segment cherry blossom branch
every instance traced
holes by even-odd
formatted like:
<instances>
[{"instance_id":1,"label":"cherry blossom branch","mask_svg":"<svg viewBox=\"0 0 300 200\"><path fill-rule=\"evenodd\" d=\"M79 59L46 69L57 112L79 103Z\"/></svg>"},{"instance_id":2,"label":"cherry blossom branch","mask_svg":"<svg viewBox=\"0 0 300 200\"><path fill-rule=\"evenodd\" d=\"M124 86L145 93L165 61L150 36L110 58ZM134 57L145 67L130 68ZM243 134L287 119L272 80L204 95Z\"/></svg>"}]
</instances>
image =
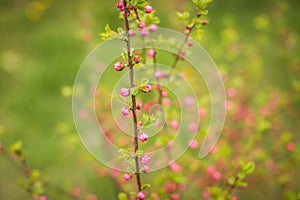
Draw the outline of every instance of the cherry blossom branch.
<instances>
[{"instance_id":1,"label":"cherry blossom branch","mask_svg":"<svg viewBox=\"0 0 300 200\"><path fill-rule=\"evenodd\" d=\"M125 23L126 37L127 37L126 41L127 51L127 55L129 68L130 74L130 85L132 89L134 86L134 74L132 57L131 53L131 49L130 38L129 33L128 33L130 29L129 24L128 18L129 10L126 0L124 1L125 13L125 17L124 15ZM138 143L138 135L137 118L136 109L137 111L136 104L136 96L132 94L131 96L132 104L132 109L131 107L133 119L134 133L134 150L135 154L137 152L139 148ZM135 166L136 170L135 172L137 183L139 193L142 189L142 187L140 173L138 156L136 154L135 156Z\"/></svg>"}]
</instances>

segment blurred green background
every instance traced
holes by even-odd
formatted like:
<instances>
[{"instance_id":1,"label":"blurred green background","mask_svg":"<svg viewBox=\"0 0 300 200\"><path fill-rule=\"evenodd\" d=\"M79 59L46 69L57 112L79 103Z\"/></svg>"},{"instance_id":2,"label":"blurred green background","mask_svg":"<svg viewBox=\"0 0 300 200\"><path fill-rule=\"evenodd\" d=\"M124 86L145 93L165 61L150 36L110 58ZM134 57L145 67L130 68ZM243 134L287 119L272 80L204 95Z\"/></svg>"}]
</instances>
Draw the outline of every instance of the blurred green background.
<instances>
[{"instance_id":1,"label":"blurred green background","mask_svg":"<svg viewBox=\"0 0 300 200\"><path fill-rule=\"evenodd\" d=\"M71 188L75 185L80 186L85 193L95 193L102 199L108 199L115 194L116 186L107 176L99 181L99 177L94 176L94 168L81 163L89 162L93 166L102 166L92 159L79 143L73 123L70 96L74 79L81 63L89 51L101 41L99 34L104 30L104 26L109 22L113 29L122 25L122 21L117 19L118 13L115 7L115 1L53 0L1 0L0 5L0 120L0 139L4 147L8 148L10 144L22 139L28 162L33 168L38 169L55 185ZM216 0L209 8L209 17L210 23L205 30L202 43L222 71L227 73L230 84L244 89L238 92L242 102L246 102L249 107L259 107L262 101L256 98L259 93L266 98L273 92L278 93L280 99L286 102L283 110L279 113L274 113L274 120L279 120L295 141L299 141L300 71L299 43L300 23L300 2L296 0L279 1L273 0L255 0L251 1L241 0ZM23 176L6 157L0 156L0 200L24 199L24 193L17 185L17 180ZM161 26L175 29L180 31L184 30L184 25L176 21L176 11L192 10L192 3L188 1L150 1L157 10L157 14L161 19ZM281 187L274 184L274 190L267 191L268 199L277 199L288 198L281 192L275 192ZM289 166L295 171L300 171L298 161ZM274 144L265 142L268 148ZM300 174L295 172L296 178L300 178ZM257 199L253 197L247 199Z\"/></svg>"}]
</instances>

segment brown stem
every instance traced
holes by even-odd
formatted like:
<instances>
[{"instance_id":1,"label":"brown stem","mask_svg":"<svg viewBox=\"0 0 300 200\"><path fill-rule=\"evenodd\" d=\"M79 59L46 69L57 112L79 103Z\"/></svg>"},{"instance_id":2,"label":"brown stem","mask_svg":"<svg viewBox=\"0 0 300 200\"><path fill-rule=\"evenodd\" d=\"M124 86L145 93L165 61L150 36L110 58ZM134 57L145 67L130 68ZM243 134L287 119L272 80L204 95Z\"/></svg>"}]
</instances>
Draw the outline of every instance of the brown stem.
<instances>
[{"instance_id":1,"label":"brown stem","mask_svg":"<svg viewBox=\"0 0 300 200\"><path fill-rule=\"evenodd\" d=\"M225 195L225 199L229 197L230 197L230 196L235 188L237 183L239 179L239 178L240 177L236 176L233 184L232 184L228 187L226 192Z\"/></svg>"},{"instance_id":2,"label":"brown stem","mask_svg":"<svg viewBox=\"0 0 300 200\"><path fill-rule=\"evenodd\" d=\"M125 13L125 26L127 41L126 39L127 52L128 62L130 74L130 85L132 89L134 86L134 74L132 58L131 52L130 39L128 32L130 30L128 18L129 10L126 0L124 1ZM131 95L132 103L132 110L134 129L134 152L137 152L139 148L138 145L138 130L137 123L136 104L136 97L135 95ZM141 183L140 170L138 157L136 154L135 159L135 165L136 171L135 173L137 182L138 190L139 191L143 190L142 189Z\"/></svg>"},{"instance_id":3,"label":"brown stem","mask_svg":"<svg viewBox=\"0 0 300 200\"><path fill-rule=\"evenodd\" d=\"M185 28L189 31L186 33L185 34L186 36L183 42L179 48L174 61L172 65L171 65L173 69L175 68L181 56L180 55L184 47L188 41L189 38L193 29L195 28L196 24L193 22L188 26ZM200 18L201 16L201 14L199 10L197 8L197 18Z\"/></svg>"}]
</instances>

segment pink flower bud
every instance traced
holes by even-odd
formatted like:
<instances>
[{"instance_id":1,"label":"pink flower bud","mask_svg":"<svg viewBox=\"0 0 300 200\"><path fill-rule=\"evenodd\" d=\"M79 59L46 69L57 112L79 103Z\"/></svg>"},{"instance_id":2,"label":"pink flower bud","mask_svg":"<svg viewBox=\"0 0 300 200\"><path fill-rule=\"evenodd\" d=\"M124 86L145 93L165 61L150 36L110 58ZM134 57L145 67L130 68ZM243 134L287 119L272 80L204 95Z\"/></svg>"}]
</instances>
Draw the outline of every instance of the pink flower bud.
<instances>
[{"instance_id":1,"label":"pink flower bud","mask_svg":"<svg viewBox=\"0 0 300 200\"><path fill-rule=\"evenodd\" d=\"M186 35L190 33L190 29L186 28L184 32Z\"/></svg>"},{"instance_id":2,"label":"pink flower bud","mask_svg":"<svg viewBox=\"0 0 300 200\"><path fill-rule=\"evenodd\" d=\"M237 196L232 196L232 200L238 200Z\"/></svg>"},{"instance_id":3,"label":"pink flower bud","mask_svg":"<svg viewBox=\"0 0 300 200\"><path fill-rule=\"evenodd\" d=\"M120 95L124 97L126 97L130 95L130 89L126 88L121 88L120 91Z\"/></svg>"},{"instance_id":4,"label":"pink flower bud","mask_svg":"<svg viewBox=\"0 0 300 200\"><path fill-rule=\"evenodd\" d=\"M165 77L165 73L160 71L156 71L155 74L155 78L164 78Z\"/></svg>"},{"instance_id":5,"label":"pink flower bud","mask_svg":"<svg viewBox=\"0 0 300 200\"><path fill-rule=\"evenodd\" d=\"M182 168L182 167L174 162L173 162L169 164L170 169L174 172L176 173L181 172Z\"/></svg>"},{"instance_id":6,"label":"pink flower bud","mask_svg":"<svg viewBox=\"0 0 300 200\"><path fill-rule=\"evenodd\" d=\"M127 181L129 181L131 178L132 177L128 174L124 174L123 179Z\"/></svg>"},{"instance_id":7,"label":"pink flower bud","mask_svg":"<svg viewBox=\"0 0 300 200\"><path fill-rule=\"evenodd\" d=\"M135 31L131 29L128 31L129 36L131 37L135 36Z\"/></svg>"},{"instance_id":8,"label":"pink flower bud","mask_svg":"<svg viewBox=\"0 0 300 200\"><path fill-rule=\"evenodd\" d=\"M39 200L47 200L46 196L41 196L40 195Z\"/></svg>"},{"instance_id":9,"label":"pink flower bud","mask_svg":"<svg viewBox=\"0 0 300 200\"><path fill-rule=\"evenodd\" d=\"M195 140L191 140L189 143L189 148L192 149L196 149L198 146L198 142Z\"/></svg>"},{"instance_id":10,"label":"pink flower bud","mask_svg":"<svg viewBox=\"0 0 300 200\"><path fill-rule=\"evenodd\" d=\"M141 160L141 163L148 165L150 163L151 157L146 155L145 155L143 156L142 156L140 160Z\"/></svg>"},{"instance_id":11,"label":"pink flower bud","mask_svg":"<svg viewBox=\"0 0 300 200\"><path fill-rule=\"evenodd\" d=\"M189 96L185 98L184 101L185 104L190 107L194 105L195 105L195 99L193 97L189 97Z\"/></svg>"},{"instance_id":12,"label":"pink flower bud","mask_svg":"<svg viewBox=\"0 0 300 200\"><path fill-rule=\"evenodd\" d=\"M149 33L147 29L142 29L140 33L142 35L140 36L146 37Z\"/></svg>"},{"instance_id":13,"label":"pink flower bud","mask_svg":"<svg viewBox=\"0 0 300 200\"><path fill-rule=\"evenodd\" d=\"M154 10L153 9L150 5L146 5L148 6L145 6L145 12L149 14L150 13Z\"/></svg>"},{"instance_id":14,"label":"pink flower bud","mask_svg":"<svg viewBox=\"0 0 300 200\"><path fill-rule=\"evenodd\" d=\"M142 142L143 142L147 141L149 136L145 133L143 133L139 136L139 140Z\"/></svg>"},{"instance_id":15,"label":"pink flower bud","mask_svg":"<svg viewBox=\"0 0 300 200\"><path fill-rule=\"evenodd\" d=\"M78 188L73 188L70 192L70 194L74 197L80 197L81 193L81 190Z\"/></svg>"},{"instance_id":16,"label":"pink flower bud","mask_svg":"<svg viewBox=\"0 0 300 200\"><path fill-rule=\"evenodd\" d=\"M124 10L124 6L123 2L119 1L120 2L117 2L116 6L117 6L119 10L123 11Z\"/></svg>"},{"instance_id":17,"label":"pink flower bud","mask_svg":"<svg viewBox=\"0 0 300 200\"><path fill-rule=\"evenodd\" d=\"M138 192L137 196L139 200L141 200L145 198L147 196L142 192Z\"/></svg>"},{"instance_id":18,"label":"pink flower bud","mask_svg":"<svg viewBox=\"0 0 300 200\"><path fill-rule=\"evenodd\" d=\"M138 127L143 127L144 123L142 121L138 121L137 123Z\"/></svg>"},{"instance_id":19,"label":"pink flower bud","mask_svg":"<svg viewBox=\"0 0 300 200\"><path fill-rule=\"evenodd\" d=\"M121 111L123 116L125 116L129 115L129 109L127 108L122 108L122 110Z\"/></svg>"},{"instance_id":20,"label":"pink flower bud","mask_svg":"<svg viewBox=\"0 0 300 200\"><path fill-rule=\"evenodd\" d=\"M172 194L171 197L172 200L180 200L180 195L178 194Z\"/></svg>"},{"instance_id":21,"label":"pink flower bud","mask_svg":"<svg viewBox=\"0 0 300 200\"><path fill-rule=\"evenodd\" d=\"M152 170L150 170L150 166L146 165L143 167L143 171L146 173L148 173Z\"/></svg>"},{"instance_id":22,"label":"pink flower bud","mask_svg":"<svg viewBox=\"0 0 300 200\"><path fill-rule=\"evenodd\" d=\"M151 85L148 84L146 85L145 86L142 90L144 93L148 93L152 91L152 89Z\"/></svg>"},{"instance_id":23,"label":"pink flower bud","mask_svg":"<svg viewBox=\"0 0 300 200\"><path fill-rule=\"evenodd\" d=\"M117 71L122 71L124 68L125 67L123 63L122 62L118 62L114 64L114 70Z\"/></svg>"},{"instance_id":24,"label":"pink flower bud","mask_svg":"<svg viewBox=\"0 0 300 200\"><path fill-rule=\"evenodd\" d=\"M165 182L164 187L164 192L168 194L169 193L170 193L175 190L177 189L177 187L176 183L170 181L166 181L168 182Z\"/></svg>"},{"instance_id":25,"label":"pink flower bud","mask_svg":"<svg viewBox=\"0 0 300 200\"><path fill-rule=\"evenodd\" d=\"M140 63L141 59L138 55L137 57L134 58L135 63Z\"/></svg>"},{"instance_id":26,"label":"pink flower bud","mask_svg":"<svg viewBox=\"0 0 300 200\"><path fill-rule=\"evenodd\" d=\"M206 114L206 109L202 108L201 109L200 107L199 112L200 117L204 117Z\"/></svg>"},{"instance_id":27,"label":"pink flower bud","mask_svg":"<svg viewBox=\"0 0 300 200\"><path fill-rule=\"evenodd\" d=\"M168 98L164 98L162 103L167 106L170 106L171 104L171 100Z\"/></svg>"},{"instance_id":28,"label":"pink flower bud","mask_svg":"<svg viewBox=\"0 0 300 200\"><path fill-rule=\"evenodd\" d=\"M155 24L151 24L150 27L150 31L154 31L153 32L157 30L158 28L159 27Z\"/></svg>"},{"instance_id":29,"label":"pink flower bud","mask_svg":"<svg viewBox=\"0 0 300 200\"><path fill-rule=\"evenodd\" d=\"M221 177L221 173L217 171L216 171L212 174L212 178L216 181L218 181Z\"/></svg>"},{"instance_id":30,"label":"pink flower bud","mask_svg":"<svg viewBox=\"0 0 300 200\"><path fill-rule=\"evenodd\" d=\"M208 199L211 197L211 193L207 191L204 191L202 194L203 198Z\"/></svg>"},{"instance_id":31,"label":"pink flower bud","mask_svg":"<svg viewBox=\"0 0 300 200\"><path fill-rule=\"evenodd\" d=\"M203 20L202 23L204 25L206 25L210 22L207 20Z\"/></svg>"},{"instance_id":32,"label":"pink flower bud","mask_svg":"<svg viewBox=\"0 0 300 200\"><path fill-rule=\"evenodd\" d=\"M156 83L155 86L156 89L160 89L161 87L162 86L158 83Z\"/></svg>"},{"instance_id":33,"label":"pink flower bud","mask_svg":"<svg viewBox=\"0 0 300 200\"><path fill-rule=\"evenodd\" d=\"M138 26L139 26L139 28L143 29L147 26L146 25L144 22L140 22Z\"/></svg>"},{"instance_id":34,"label":"pink flower bud","mask_svg":"<svg viewBox=\"0 0 300 200\"><path fill-rule=\"evenodd\" d=\"M150 57L154 57L156 53L154 49L150 49L149 51L148 49L148 56Z\"/></svg>"},{"instance_id":35,"label":"pink flower bud","mask_svg":"<svg viewBox=\"0 0 300 200\"><path fill-rule=\"evenodd\" d=\"M194 123L190 123L189 126L189 131L194 132L196 132L198 129L198 124Z\"/></svg>"},{"instance_id":36,"label":"pink flower bud","mask_svg":"<svg viewBox=\"0 0 300 200\"><path fill-rule=\"evenodd\" d=\"M187 44L190 48L193 44L190 40Z\"/></svg>"},{"instance_id":37,"label":"pink flower bud","mask_svg":"<svg viewBox=\"0 0 300 200\"><path fill-rule=\"evenodd\" d=\"M215 172L215 167L213 166L209 166L206 171L207 171L208 174L211 175Z\"/></svg>"},{"instance_id":38,"label":"pink flower bud","mask_svg":"<svg viewBox=\"0 0 300 200\"><path fill-rule=\"evenodd\" d=\"M182 50L181 53L182 56L185 56L186 55L186 51Z\"/></svg>"},{"instance_id":39,"label":"pink flower bud","mask_svg":"<svg viewBox=\"0 0 300 200\"><path fill-rule=\"evenodd\" d=\"M165 97L169 94L165 91L162 91L161 94L164 98Z\"/></svg>"},{"instance_id":40,"label":"pink flower bud","mask_svg":"<svg viewBox=\"0 0 300 200\"><path fill-rule=\"evenodd\" d=\"M171 123L171 127L175 130L178 128L179 124L177 120L172 120Z\"/></svg>"},{"instance_id":41,"label":"pink flower bud","mask_svg":"<svg viewBox=\"0 0 300 200\"><path fill-rule=\"evenodd\" d=\"M286 146L287 151L291 152L294 151L295 147L295 144L293 142L289 142Z\"/></svg>"},{"instance_id":42,"label":"pink flower bud","mask_svg":"<svg viewBox=\"0 0 300 200\"><path fill-rule=\"evenodd\" d=\"M230 88L227 90L227 94L229 98L234 98L236 96L236 92L235 88Z\"/></svg>"}]
</instances>

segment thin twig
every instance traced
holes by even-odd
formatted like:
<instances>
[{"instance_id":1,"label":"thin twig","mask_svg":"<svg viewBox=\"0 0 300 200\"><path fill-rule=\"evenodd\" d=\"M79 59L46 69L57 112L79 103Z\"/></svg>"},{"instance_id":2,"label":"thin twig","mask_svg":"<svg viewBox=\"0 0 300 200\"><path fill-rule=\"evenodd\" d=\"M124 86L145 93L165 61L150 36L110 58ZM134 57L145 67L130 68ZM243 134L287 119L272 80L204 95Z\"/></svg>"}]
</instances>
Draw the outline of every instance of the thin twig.
<instances>
[{"instance_id":1,"label":"thin twig","mask_svg":"<svg viewBox=\"0 0 300 200\"><path fill-rule=\"evenodd\" d=\"M128 31L130 30L128 18L129 10L126 0L124 1L125 13L125 18L124 16L125 22L125 26L127 41L126 39L127 52L128 62L130 74L130 85L132 89L134 86L134 74L132 57L131 53L130 38ZM134 129L134 150L135 154L137 152L139 148L138 143L138 130L137 123L136 104L136 97L135 95L131 95L132 105L132 110ZM142 189L140 173L138 156L136 154L135 159L135 166L136 170L135 173L137 182L138 190L139 191L143 190Z\"/></svg>"},{"instance_id":2,"label":"thin twig","mask_svg":"<svg viewBox=\"0 0 300 200\"><path fill-rule=\"evenodd\" d=\"M179 48L174 61L172 65L170 66L174 69L176 67L179 60L181 56L180 55L184 47L188 41L189 38L193 29L194 29L196 25L193 21L189 26L186 27L187 33L185 33L185 38L183 42ZM197 8L197 17L195 18L200 18L201 16L201 14Z\"/></svg>"}]
</instances>

